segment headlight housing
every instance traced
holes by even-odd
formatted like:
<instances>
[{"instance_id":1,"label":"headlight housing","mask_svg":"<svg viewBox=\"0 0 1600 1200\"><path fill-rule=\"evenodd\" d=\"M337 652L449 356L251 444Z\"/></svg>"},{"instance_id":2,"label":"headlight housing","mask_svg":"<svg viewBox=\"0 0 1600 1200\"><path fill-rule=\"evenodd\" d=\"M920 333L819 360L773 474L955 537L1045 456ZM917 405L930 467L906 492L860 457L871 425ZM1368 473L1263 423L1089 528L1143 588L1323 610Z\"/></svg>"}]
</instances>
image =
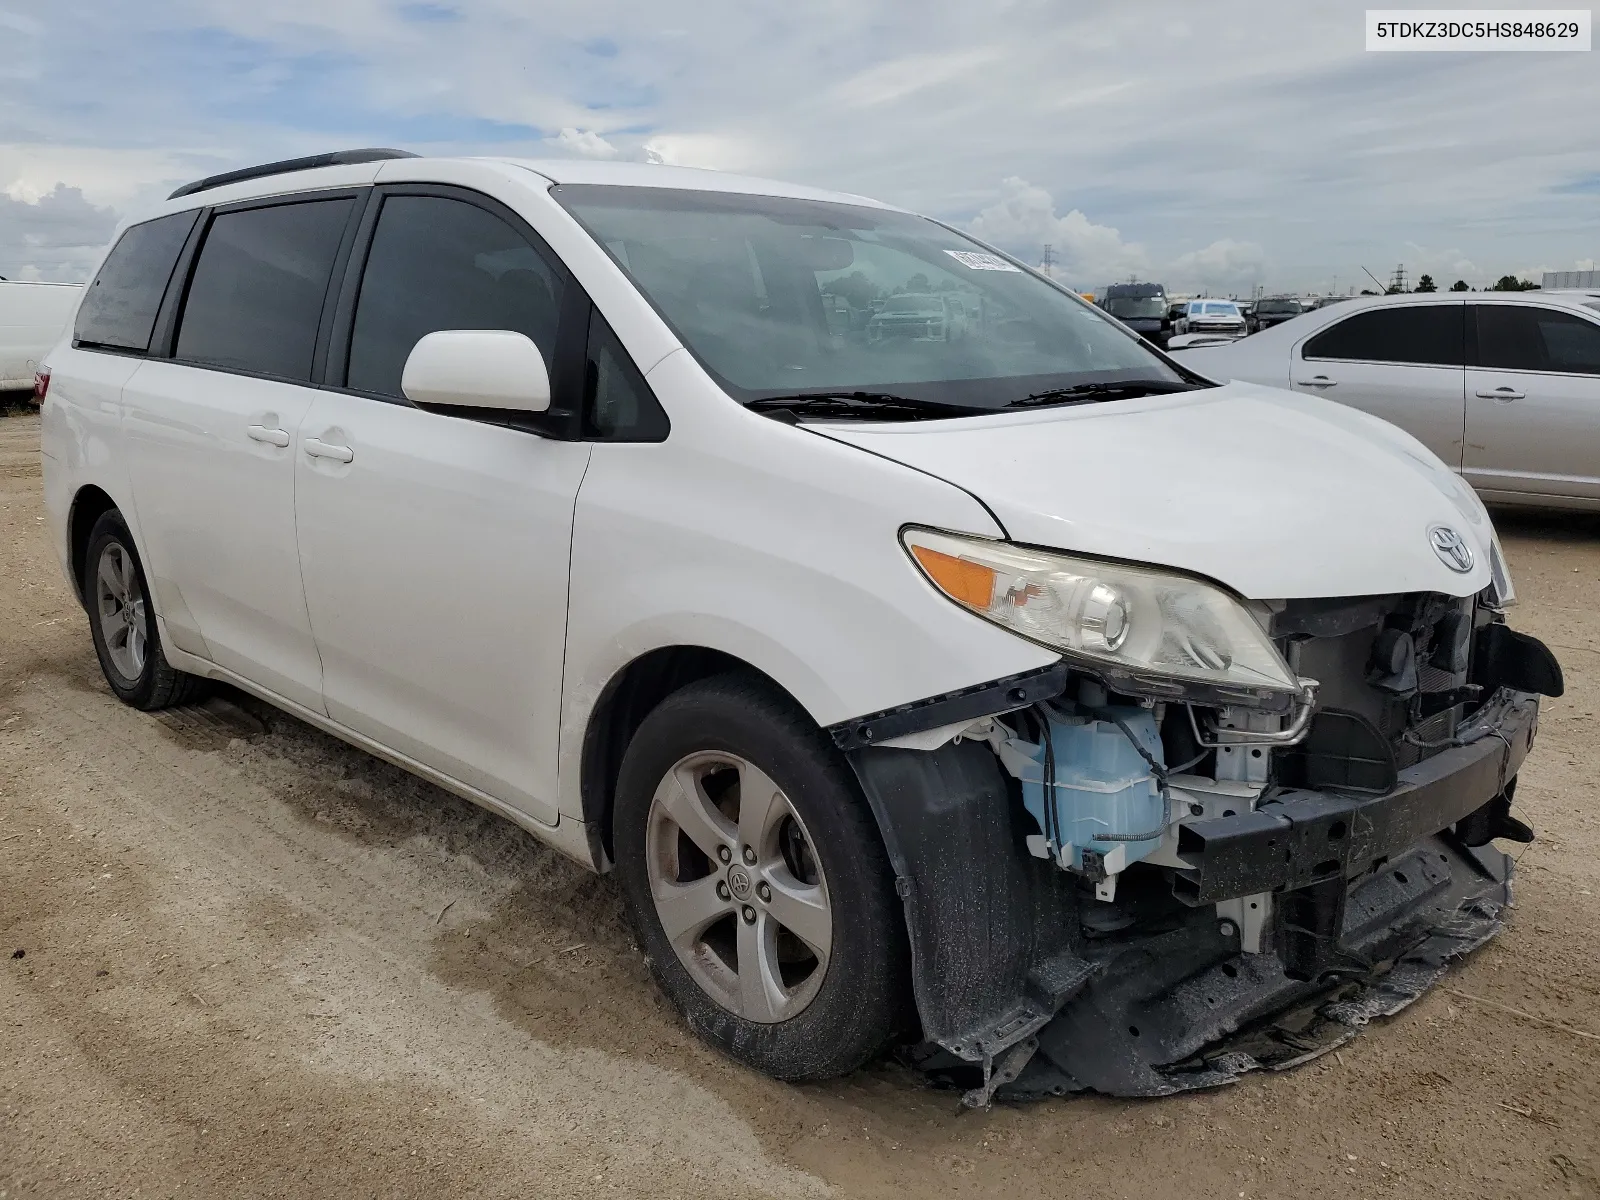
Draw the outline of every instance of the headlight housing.
<instances>
[{"instance_id":1,"label":"headlight housing","mask_svg":"<svg viewBox=\"0 0 1600 1200\"><path fill-rule=\"evenodd\" d=\"M949 599L989 621L1089 665L1102 667L1112 681L1132 680L1134 692L1186 696L1197 687L1221 702L1288 703L1301 694L1302 686L1261 626L1236 598L1211 583L1158 569L1104 562L1019 547L1012 544L909 527L902 532L903 545L925 577Z\"/></svg>"},{"instance_id":2,"label":"headlight housing","mask_svg":"<svg viewBox=\"0 0 1600 1200\"><path fill-rule=\"evenodd\" d=\"M1515 590L1497 533L1491 528L1490 566L1491 570L1491 588L1493 600L1496 607L1502 610L1513 606L1517 603Z\"/></svg>"}]
</instances>

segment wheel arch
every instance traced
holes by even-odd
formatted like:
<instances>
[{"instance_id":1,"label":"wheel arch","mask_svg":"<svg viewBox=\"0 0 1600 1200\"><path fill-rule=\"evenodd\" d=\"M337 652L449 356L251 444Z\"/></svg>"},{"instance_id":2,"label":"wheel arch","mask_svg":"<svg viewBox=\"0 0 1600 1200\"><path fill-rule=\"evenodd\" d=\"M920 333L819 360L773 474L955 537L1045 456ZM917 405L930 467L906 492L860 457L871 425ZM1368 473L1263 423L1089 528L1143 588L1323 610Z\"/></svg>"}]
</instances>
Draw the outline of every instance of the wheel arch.
<instances>
[{"instance_id":1,"label":"wheel arch","mask_svg":"<svg viewBox=\"0 0 1600 1200\"><path fill-rule=\"evenodd\" d=\"M790 690L761 669L731 653L700 645L673 645L655 648L634 658L614 674L604 687L589 715L583 737L580 764L580 795L596 863L608 868L613 856L612 824L615 790L623 756L634 733L648 714L666 698L687 685L720 674L737 673L758 679L787 698L800 711L806 711Z\"/></svg>"},{"instance_id":2,"label":"wheel arch","mask_svg":"<svg viewBox=\"0 0 1600 1200\"><path fill-rule=\"evenodd\" d=\"M85 558L90 534L96 522L105 512L114 510L121 511L120 507L110 495L97 485L85 484L75 492L69 511L67 527L70 577L80 604L86 604L86 567Z\"/></svg>"}]
</instances>

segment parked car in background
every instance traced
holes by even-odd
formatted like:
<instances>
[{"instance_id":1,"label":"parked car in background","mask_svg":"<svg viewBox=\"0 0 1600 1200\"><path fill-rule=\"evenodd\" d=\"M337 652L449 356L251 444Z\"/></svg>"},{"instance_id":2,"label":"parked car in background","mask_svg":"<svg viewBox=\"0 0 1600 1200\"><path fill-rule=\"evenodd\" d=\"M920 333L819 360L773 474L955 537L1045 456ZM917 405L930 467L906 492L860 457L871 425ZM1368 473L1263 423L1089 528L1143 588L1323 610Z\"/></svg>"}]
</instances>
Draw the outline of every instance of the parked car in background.
<instances>
[{"instance_id":1,"label":"parked car in background","mask_svg":"<svg viewBox=\"0 0 1600 1200\"><path fill-rule=\"evenodd\" d=\"M1241 380L1327 397L1378 416L1404 429L1494 502L1600 509L1600 300L1587 293L1533 293L1413 294L1346 299L1232 345L1182 350L1180 359L1211 378Z\"/></svg>"},{"instance_id":2,"label":"parked car in background","mask_svg":"<svg viewBox=\"0 0 1600 1200\"><path fill-rule=\"evenodd\" d=\"M1165 347L1174 327L1168 315L1168 303L1164 285L1157 283L1117 283L1105 288L1096 303L1128 327L1158 346Z\"/></svg>"},{"instance_id":3,"label":"parked car in background","mask_svg":"<svg viewBox=\"0 0 1600 1200\"><path fill-rule=\"evenodd\" d=\"M1217 299L1196 299L1189 302L1175 332L1182 334L1220 334L1240 338L1244 337L1248 331L1246 321L1236 301Z\"/></svg>"},{"instance_id":4,"label":"parked car in background","mask_svg":"<svg viewBox=\"0 0 1600 1200\"><path fill-rule=\"evenodd\" d=\"M1492 840L1533 836L1507 814L1514 780L1561 673L1546 648L1506 623L1511 584L1487 511L1448 469L1389 425L1345 407L1243 383L1216 385L1062 287L938 222L854 196L687 168L616 162L434 159L370 149L247 169L189 184L118 236L41 380L46 525L113 694L142 711L184 703L220 679L504 816L595 871L613 871L645 963L690 1030L740 1061L787 1080L850 1072L899 1036L926 1071L969 1087L967 1103L1083 1090L1157 1096L1312 1057L1402 1006L1500 926L1514 865ZM952 341L947 297L977 297L983 320ZM879 323L830 320L820 298L847 292Z\"/></svg>"},{"instance_id":5,"label":"parked car in background","mask_svg":"<svg viewBox=\"0 0 1600 1200\"><path fill-rule=\"evenodd\" d=\"M967 331L966 315L960 301L937 294L901 293L884 298L881 308L871 316L866 327L868 342L905 339L931 341L950 341L958 339Z\"/></svg>"},{"instance_id":6,"label":"parked car in background","mask_svg":"<svg viewBox=\"0 0 1600 1200\"><path fill-rule=\"evenodd\" d=\"M1292 297L1273 297L1260 299L1253 308L1252 317L1257 332L1282 323L1300 315L1307 310L1300 300Z\"/></svg>"},{"instance_id":7,"label":"parked car in background","mask_svg":"<svg viewBox=\"0 0 1600 1200\"><path fill-rule=\"evenodd\" d=\"M0 280L0 390L32 388L38 365L48 350L58 342L82 290L81 285Z\"/></svg>"}]
</instances>

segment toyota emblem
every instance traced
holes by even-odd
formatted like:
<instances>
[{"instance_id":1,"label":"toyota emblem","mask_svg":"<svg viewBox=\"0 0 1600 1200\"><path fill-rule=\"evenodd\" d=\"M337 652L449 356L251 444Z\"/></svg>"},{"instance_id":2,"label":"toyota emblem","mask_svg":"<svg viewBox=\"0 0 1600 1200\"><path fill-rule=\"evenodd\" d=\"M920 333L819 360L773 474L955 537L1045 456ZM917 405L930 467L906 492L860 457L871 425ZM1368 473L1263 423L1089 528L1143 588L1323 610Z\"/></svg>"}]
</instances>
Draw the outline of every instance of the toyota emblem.
<instances>
[{"instance_id":1,"label":"toyota emblem","mask_svg":"<svg viewBox=\"0 0 1600 1200\"><path fill-rule=\"evenodd\" d=\"M1429 540L1436 554L1445 565L1455 572L1464 574L1472 570L1475 560L1471 548L1459 533L1449 526L1436 525L1429 528Z\"/></svg>"}]
</instances>

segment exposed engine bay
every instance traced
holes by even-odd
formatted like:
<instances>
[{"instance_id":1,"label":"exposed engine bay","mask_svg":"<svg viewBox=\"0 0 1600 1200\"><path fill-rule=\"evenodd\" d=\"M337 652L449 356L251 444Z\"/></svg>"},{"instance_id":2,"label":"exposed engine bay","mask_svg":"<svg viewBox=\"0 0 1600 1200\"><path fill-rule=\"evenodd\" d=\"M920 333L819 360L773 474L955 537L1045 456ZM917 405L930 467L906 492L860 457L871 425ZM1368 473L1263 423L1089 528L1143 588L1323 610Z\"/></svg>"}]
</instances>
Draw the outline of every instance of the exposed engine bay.
<instances>
[{"instance_id":1,"label":"exposed engine bay","mask_svg":"<svg viewBox=\"0 0 1600 1200\"><path fill-rule=\"evenodd\" d=\"M1295 699L1163 693L1163 683L1074 662L835 727L881 824L905 905L924 1040L908 1057L931 1076L966 1089L965 1103L1090 1090L1116 1095L1156 1095L1226 1083L1251 1070L1291 1066L1334 1048L1370 1020L1408 1005L1457 959L1495 935L1510 899L1512 861L1492 841L1530 842L1534 833L1511 815L1517 771L1536 733L1539 695L1561 695L1561 669L1541 642L1513 631L1489 599L1428 593L1269 604L1261 618L1302 686Z\"/></svg>"}]
</instances>

